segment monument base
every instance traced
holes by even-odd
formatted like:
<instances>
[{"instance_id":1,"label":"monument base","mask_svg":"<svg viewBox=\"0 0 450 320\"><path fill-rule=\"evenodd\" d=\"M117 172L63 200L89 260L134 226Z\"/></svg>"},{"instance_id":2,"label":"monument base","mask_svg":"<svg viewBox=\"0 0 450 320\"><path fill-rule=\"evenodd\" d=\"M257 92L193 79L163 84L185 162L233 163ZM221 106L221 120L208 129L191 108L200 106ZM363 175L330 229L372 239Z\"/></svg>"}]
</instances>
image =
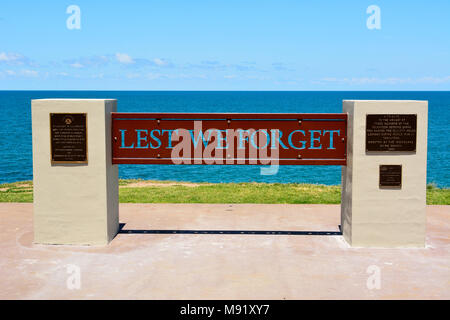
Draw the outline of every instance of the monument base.
<instances>
[{"instance_id":1,"label":"monument base","mask_svg":"<svg viewBox=\"0 0 450 320\"><path fill-rule=\"evenodd\" d=\"M426 101L368 101L350 100L343 102L343 112L348 113L347 152L347 166L342 167L342 183L341 224L344 237L348 243L354 247L425 247L426 203L426 173L427 151L427 123L428 105ZM416 134L417 138L415 151L367 151L366 138L366 119L368 114L412 114L417 115L417 125ZM380 171L383 165L401 165L401 184L390 187L380 186ZM398 173L392 173L390 177L393 183L396 183Z\"/></svg>"},{"instance_id":2,"label":"monument base","mask_svg":"<svg viewBox=\"0 0 450 320\"><path fill-rule=\"evenodd\" d=\"M34 206L34 242L43 244L106 245L115 237L119 227L118 204L118 166L111 163L111 112L115 112L117 107L117 100L101 100L44 99L32 101L33 162ZM59 161L57 157L52 160L50 116L51 113L86 114L86 120L87 156L86 161Z\"/></svg>"}]
</instances>

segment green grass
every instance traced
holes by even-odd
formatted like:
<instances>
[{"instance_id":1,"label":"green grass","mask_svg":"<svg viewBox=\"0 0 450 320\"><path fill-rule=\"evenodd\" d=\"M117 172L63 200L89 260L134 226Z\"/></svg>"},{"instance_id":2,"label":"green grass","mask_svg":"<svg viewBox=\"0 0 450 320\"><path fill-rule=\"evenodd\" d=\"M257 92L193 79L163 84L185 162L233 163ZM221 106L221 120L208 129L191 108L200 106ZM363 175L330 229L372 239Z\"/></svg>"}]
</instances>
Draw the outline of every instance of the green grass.
<instances>
[{"instance_id":1,"label":"green grass","mask_svg":"<svg viewBox=\"0 0 450 320\"><path fill-rule=\"evenodd\" d=\"M442 189L436 187L432 184L428 184L430 185L427 185L427 204L446 205L450 205L450 188L446 188Z\"/></svg>"},{"instance_id":2,"label":"green grass","mask_svg":"<svg viewBox=\"0 0 450 320\"><path fill-rule=\"evenodd\" d=\"M340 188L336 186L310 185L302 184L274 184L252 183L228 183L224 184L200 184L197 186L184 186L180 185L168 186L157 186L136 188L132 187L128 187L120 189L120 202L137 203L340 203Z\"/></svg>"},{"instance_id":3,"label":"green grass","mask_svg":"<svg viewBox=\"0 0 450 320\"><path fill-rule=\"evenodd\" d=\"M197 184L157 181L125 180L119 180L119 199L121 203L274 203L297 204L340 204L340 186L331 186L307 184L291 184L245 183L227 183L215 184L203 183ZM0 184L0 202L33 202L33 196L32 181ZM427 204L450 205L450 188L441 189L431 185L427 185ZM141 184L144 186L135 186Z\"/></svg>"},{"instance_id":4,"label":"green grass","mask_svg":"<svg viewBox=\"0 0 450 320\"><path fill-rule=\"evenodd\" d=\"M0 184L0 202L33 202L33 190L32 181L23 181L19 182L4 184Z\"/></svg>"}]
</instances>

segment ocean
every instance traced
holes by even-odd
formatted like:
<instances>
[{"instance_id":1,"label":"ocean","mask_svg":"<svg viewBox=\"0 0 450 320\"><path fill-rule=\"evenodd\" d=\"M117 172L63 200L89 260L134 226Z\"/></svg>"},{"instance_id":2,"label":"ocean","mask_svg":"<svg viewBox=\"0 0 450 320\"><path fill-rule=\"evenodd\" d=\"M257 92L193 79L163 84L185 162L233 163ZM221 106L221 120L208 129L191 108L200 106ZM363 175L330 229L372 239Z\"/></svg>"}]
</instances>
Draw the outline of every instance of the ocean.
<instances>
[{"instance_id":1,"label":"ocean","mask_svg":"<svg viewBox=\"0 0 450 320\"><path fill-rule=\"evenodd\" d=\"M356 91L352 92L336 91L325 92L317 91L305 92L253 91L79 91L0 91L0 144L1 148L0 165L0 183L28 180L32 180L31 99L50 98L109 98L118 99L118 112L223 112L268 113L272 112L289 113L340 113L342 109L342 100L347 99L414 100L429 100L427 181L441 187L450 187L450 139L447 135L450 128L450 92L399 92L387 91L383 92L373 91L368 92ZM202 182L232 182L311 183L332 185L341 184L341 168L337 166L280 166L277 175L261 175L261 166L179 165L119 165L119 177L123 178Z\"/></svg>"}]
</instances>

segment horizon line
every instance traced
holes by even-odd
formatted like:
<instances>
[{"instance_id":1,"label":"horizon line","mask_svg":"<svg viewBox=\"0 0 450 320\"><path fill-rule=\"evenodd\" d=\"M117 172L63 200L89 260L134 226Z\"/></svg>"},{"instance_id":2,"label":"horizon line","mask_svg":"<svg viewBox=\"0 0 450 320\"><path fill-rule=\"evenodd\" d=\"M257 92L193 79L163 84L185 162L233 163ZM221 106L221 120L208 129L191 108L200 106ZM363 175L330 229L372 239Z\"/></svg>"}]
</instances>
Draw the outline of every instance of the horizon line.
<instances>
[{"instance_id":1,"label":"horizon line","mask_svg":"<svg viewBox=\"0 0 450 320\"><path fill-rule=\"evenodd\" d=\"M130 90L116 89L11 89L7 90L3 89L0 89L0 92L21 91L36 91L34 92L44 91L93 91L91 92L102 91L132 92L450 92L450 89L446 90L223 90L219 89L215 90L192 90L166 89L162 89L158 90L150 89L135 90L131 89Z\"/></svg>"}]
</instances>

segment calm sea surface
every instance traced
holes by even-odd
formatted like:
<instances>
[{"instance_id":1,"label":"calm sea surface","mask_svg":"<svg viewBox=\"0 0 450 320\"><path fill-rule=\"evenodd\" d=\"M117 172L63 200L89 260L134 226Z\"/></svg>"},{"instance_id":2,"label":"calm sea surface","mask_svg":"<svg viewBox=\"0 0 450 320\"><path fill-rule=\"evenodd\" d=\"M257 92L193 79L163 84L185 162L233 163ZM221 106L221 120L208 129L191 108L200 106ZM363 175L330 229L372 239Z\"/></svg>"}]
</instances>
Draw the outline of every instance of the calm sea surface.
<instances>
[{"instance_id":1,"label":"calm sea surface","mask_svg":"<svg viewBox=\"0 0 450 320\"><path fill-rule=\"evenodd\" d=\"M209 92L106 91L0 91L0 183L32 179L31 99L48 98L113 98L118 100L118 111L123 112L227 112L268 113L272 112L301 113L341 113L343 99L380 99L429 100L428 156L427 181L442 187L450 187L450 139L448 135L450 127L450 92L266 92ZM246 182L250 181L263 182L297 182L329 184L340 184L341 168L337 166L281 166L277 175L260 175L260 166L217 166L135 165L119 165L119 174L121 178L137 178L157 180L170 180L200 182Z\"/></svg>"}]
</instances>

